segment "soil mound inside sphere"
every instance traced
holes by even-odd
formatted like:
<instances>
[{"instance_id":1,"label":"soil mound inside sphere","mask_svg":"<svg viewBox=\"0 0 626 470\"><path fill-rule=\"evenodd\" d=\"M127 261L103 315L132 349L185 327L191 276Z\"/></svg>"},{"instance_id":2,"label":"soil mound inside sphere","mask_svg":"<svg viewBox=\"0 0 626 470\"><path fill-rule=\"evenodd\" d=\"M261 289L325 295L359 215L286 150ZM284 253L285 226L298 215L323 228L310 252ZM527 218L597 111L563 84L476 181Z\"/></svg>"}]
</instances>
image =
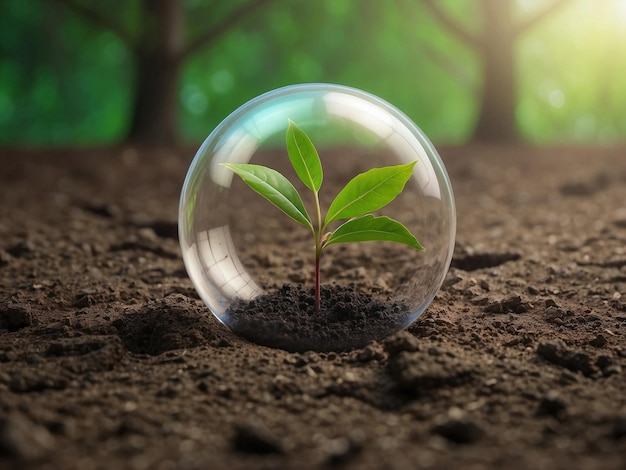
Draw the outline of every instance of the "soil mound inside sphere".
<instances>
[{"instance_id":1,"label":"soil mound inside sphere","mask_svg":"<svg viewBox=\"0 0 626 470\"><path fill-rule=\"evenodd\" d=\"M394 301L383 301L369 294L356 292L353 288L334 285L323 285L321 289L321 307L319 312L314 311L315 293L314 288L306 289L302 286L285 284L275 292L260 296L250 301L240 301L232 305L227 312L229 316L229 325L234 332L251 341L260 344L293 352L316 351L320 352L349 350L366 346L370 342L381 339L404 326L408 313L408 307L402 303Z\"/></svg>"}]
</instances>

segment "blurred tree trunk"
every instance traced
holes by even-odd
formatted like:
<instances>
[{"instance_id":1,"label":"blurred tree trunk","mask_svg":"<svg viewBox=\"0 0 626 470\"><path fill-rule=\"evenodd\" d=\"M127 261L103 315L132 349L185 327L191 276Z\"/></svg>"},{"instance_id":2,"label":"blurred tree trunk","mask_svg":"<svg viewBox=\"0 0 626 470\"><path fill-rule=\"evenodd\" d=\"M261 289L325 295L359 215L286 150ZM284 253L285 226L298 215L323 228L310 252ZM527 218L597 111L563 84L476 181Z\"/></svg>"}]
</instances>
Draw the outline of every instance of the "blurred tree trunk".
<instances>
[{"instance_id":1,"label":"blurred tree trunk","mask_svg":"<svg viewBox=\"0 0 626 470\"><path fill-rule=\"evenodd\" d=\"M482 30L477 34L470 32L459 22L450 17L436 0L423 0L423 2L442 25L464 43L471 47L477 54L481 62L483 74L482 92L480 96L478 116L472 140L511 142L519 139L516 124L515 114L516 102L515 61L515 43L524 32L567 2L567 0L554 0L546 7L525 20L518 22L513 19L513 0L478 0L482 22Z\"/></svg>"},{"instance_id":2,"label":"blurred tree trunk","mask_svg":"<svg viewBox=\"0 0 626 470\"><path fill-rule=\"evenodd\" d=\"M179 57L182 51L183 43L184 16L182 2L178 0L142 0L142 29L138 46L136 50L136 71L134 96L130 129L126 140L142 142L165 143L175 142L177 138L177 129L179 112L177 95L180 70Z\"/></svg>"},{"instance_id":3,"label":"blurred tree trunk","mask_svg":"<svg viewBox=\"0 0 626 470\"><path fill-rule=\"evenodd\" d=\"M177 141L179 111L177 98L179 75L179 68L176 63L169 58L153 53L139 53L137 59L130 127L126 137L126 141L161 143L172 143Z\"/></svg>"},{"instance_id":4,"label":"blurred tree trunk","mask_svg":"<svg viewBox=\"0 0 626 470\"><path fill-rule=\"evenodd\" d=\"M185 60L202 48L212 44L230 30L235 24L272 0L249 0L232 8L225 16L207 28L192 41L185 41L185 19L184 0L141 0L136 33L128 29L119 19L120 15L110 14L96 5L78 0L55 0L86 20L117 35L131 51L135 61L134 93L129 130L125 140L143 143L160 144L171 144L177 142L179 115L178 84ZM120 3L120 8L128 7L129 3Z\"/></svg>"},{"instance_id":5,"label":"blurred tree trunk","mask_svg":"<svg viewBox=\"0 0 626 470\"><path fill-rule=\"evenodd\" d=\"M480 101L478 118L473 137L474 140L514 141L518 137L516 129L515 112L516 94L514 67L514 43L516 38L511 16L511 2L507 0L483 0L481 4L483 21L483 30L480 39L480 58L483 62L483 87Z\"/></svg>"}]
</instances>

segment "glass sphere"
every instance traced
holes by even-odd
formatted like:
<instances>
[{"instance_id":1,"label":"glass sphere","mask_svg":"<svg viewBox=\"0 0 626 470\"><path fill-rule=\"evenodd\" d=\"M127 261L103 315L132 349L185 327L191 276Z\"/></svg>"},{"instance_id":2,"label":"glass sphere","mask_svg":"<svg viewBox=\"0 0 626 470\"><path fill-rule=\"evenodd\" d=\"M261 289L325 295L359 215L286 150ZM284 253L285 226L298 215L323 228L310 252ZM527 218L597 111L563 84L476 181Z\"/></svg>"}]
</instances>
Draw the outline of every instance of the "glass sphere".
<instances>
[{"instance_id":1,"label":"glass sphere","mask_svg":"<svg viewBox=\"0 0 626 470\"><path fill-rule=\"evenodd\" d=\"M428 138L407 116L386 101L360 90L333 84L300 84L277 89L251 100L232 113L207 137L192 161L182 190L179 212L179 237L186 269L201 299L221 322L236 333L256 343L293 351L338 351L362 347L410 325L424 312L443 282L451 260L455 238L456 218L453 194L444 165ZM370 169L418 161L402 192L390 203L374 213L398 220L417 238L425 250L389 241L352 242L329 245L320 257L320 310L315 310L315 240L310 229L293 221L247 185L222 163L250 163L270 167L284 175L297 189L309 214L316 214L313 192L300 181L287 155L286 134L290 119L309 136L321 159L324 177L319 196L322 214L349 180Z\"/></svg>"}]
</instances>

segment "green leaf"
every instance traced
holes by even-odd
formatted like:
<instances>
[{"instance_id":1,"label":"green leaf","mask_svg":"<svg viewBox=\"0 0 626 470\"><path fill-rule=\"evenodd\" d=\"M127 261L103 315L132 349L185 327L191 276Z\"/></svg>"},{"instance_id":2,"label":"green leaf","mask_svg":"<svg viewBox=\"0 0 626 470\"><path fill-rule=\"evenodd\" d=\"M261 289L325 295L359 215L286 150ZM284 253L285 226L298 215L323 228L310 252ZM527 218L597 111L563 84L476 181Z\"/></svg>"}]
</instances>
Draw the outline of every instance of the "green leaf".
<instances>
[{"instance_id":1,"label":"green leaf","mask_svg":"<svg viewBox=\"0 0 626 470\"><path fill-rule=\"evenodd\" d=\"M330 244L369 241L391 241L407 245L423 251L424 249L415 236L411 234L405 226L396 220L383 216L377 217L370 214L346 221L329 235L325 242L325 246Z\"/></svg>"},{"instance_id":2,"label":"green leaf","mask_svg":"<svg viewBox=\"0 0 626 470\"><path fill-rule=\"evenodd\" d=\"M348 182L336 197L329 207L325 220L325 226L334 220L356 217L379 209L390 203L403 189L411 175L416 161L406 164L372 169L358 175Z\"/></svg>"},{"instance_id":3,"label":"green leaf","mask_svg":"<svg viewBox=\"0 0 626 470\"><path fill-rule=\"evenodd\" d=\"M312 229L312 222L297 191L291 183L280 173L272 169L260 165L246 164L233 164L223 163L222 165L230 169L238 175L252 189L259 194L264 197L287 215L294 220Z\"/></svg>"},{"instance_id":4,"label":"green leaf","mask_svg":"<svg viewBox=\"0 0 626 470\"><path fill-rule=\"evenodd\" d=\"M309 137L290 119L286 137L287 149L290 160L297 174L304 184L311 190L316 192L320 189L323 178L323 173L320 159L318 155L317 151Z\"/></svg>"}]
</instances>

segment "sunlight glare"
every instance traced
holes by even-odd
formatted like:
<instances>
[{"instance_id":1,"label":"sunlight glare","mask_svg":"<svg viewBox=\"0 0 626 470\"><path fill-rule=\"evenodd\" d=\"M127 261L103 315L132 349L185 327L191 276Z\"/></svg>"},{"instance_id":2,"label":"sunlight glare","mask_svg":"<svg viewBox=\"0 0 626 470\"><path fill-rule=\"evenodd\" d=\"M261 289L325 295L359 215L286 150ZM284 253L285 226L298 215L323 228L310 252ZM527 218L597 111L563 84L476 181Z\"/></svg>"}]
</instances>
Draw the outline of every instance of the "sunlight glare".
<instances>
[{"instance_id":1,"label":"sunlight glare","mask_svg":"<svg viewBox=\"0 0 626 470\"><path fill-rule=\"evenodd\" d=\"M565 103L565 97L564 93L560 90L554 90L548 95L548 100L551 106L555 108L562 108Z\"/></svg>"},{"instance_id":2,"label":"sunlight glare","mask_svg":"<svg viewBox=\"0 0 626 470\"><path fill-rule=\"evenodd\" d=\"M527 12L528 11L532 11L537 10L538 6L542 5L542 2L539 0L517 0L518 7L523 11Z\"/></svg>"},{"instance_id":3,"label":"sunlight glare","mask_svg":"<svg viewBox=\"0 0 626 470\"><path fill-rule=\"evenodd\" d=\"M626 28L626 0L614 0L616 13L620 22L622 26L622 27Z\"/></svg>"}]
</instances>

